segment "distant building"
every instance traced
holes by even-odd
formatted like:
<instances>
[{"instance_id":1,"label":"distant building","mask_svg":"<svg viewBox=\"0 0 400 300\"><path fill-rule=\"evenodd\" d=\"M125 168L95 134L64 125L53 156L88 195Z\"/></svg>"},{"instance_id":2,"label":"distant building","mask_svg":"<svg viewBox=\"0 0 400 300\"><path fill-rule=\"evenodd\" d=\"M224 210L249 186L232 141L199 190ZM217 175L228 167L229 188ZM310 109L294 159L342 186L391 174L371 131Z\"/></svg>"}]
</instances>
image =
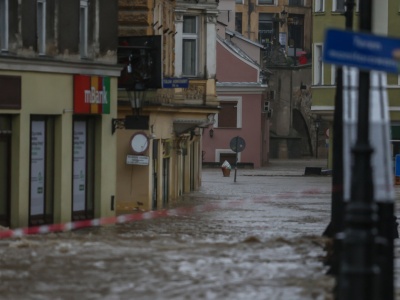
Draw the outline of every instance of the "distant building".
<instances>
[{"instance_id":1,"label":"distant building","mask_svg":"<svg viewBox=\"0 0 400 300\"><path fill-rule=\"evenodd\" d=\"M313 55L312 64L313 68L312 89L312 113L330 124L328 132L332 132L332 126L335 100L336 86L336 66L323 63L322 56L324 46L325 30L328 28L340 28L344 29L345 25L344 8L344 0L334 0L332 1L323 0L315 2L313 14ZM398 1L392 0L373 1L380 4L373 8L373 17L375 21L373 27L373 32L394 37L400 37L400 33L398 29L400 25L400 21ZM393 141L393 155L400 153L400 75L388 74L387 79L387 91L389 99L389 109L391 121L391 137ZM358 0L354 9L354 30L358 30L359 4ZM332 147L329 143L330 158L329 163L332 164ZM327 134L326 138L331 139L332 135Z\"/></svg>"},{"instance_id":2,"label":"distant building","mask_svg":"<svg viewBox=\"0 0 400 300\"><path fill-rule=\"evenodd\" d=\"M215 85L216 63L216 39L217 1L147 1L143 2L119 0L119 49L119 61L123 68L119 83L118 100L118 118L115 124L117 139L117 189L116 202L118 211L127 212L139 209L147 210L164 208L184 195L199 188L201 184L202 140L203 129L208 127L219 109ZM138 151L131 147L133 140L143 140L143 151Z\"/></svg>"}]
</instances>

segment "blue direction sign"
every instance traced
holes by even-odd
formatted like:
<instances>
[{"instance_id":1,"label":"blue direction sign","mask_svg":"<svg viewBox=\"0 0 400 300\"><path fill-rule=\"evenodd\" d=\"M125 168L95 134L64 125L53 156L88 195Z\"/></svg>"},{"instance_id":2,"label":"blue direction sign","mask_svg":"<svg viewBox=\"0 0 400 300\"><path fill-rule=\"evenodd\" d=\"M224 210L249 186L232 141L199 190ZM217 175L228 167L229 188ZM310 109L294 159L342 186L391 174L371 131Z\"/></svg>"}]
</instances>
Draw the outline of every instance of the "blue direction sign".
<instances>
[{"instance_id":1,"label":"blue direction sign","mask_svg":"<svg viewBox=\"0 0 400 300\"><path fill-rule=\"evenodd\" d=\"M382 71L390 73L400 73L400 39L386 37L364 33L355 32L335 29L328 29L326 32L323 55L323 61L327 63L351 66L361 69Z\"/></svg>"},{"instance_id":2,"label":"blue direction sign","mask_svg":"<svg viewBox=\"0 0 400 300\"><path fill-rule=\"evenodd\" d=\"M188 88L189 84L189 82L188 78L163 78L163 88Z\"/></svg>"}]
</instances>

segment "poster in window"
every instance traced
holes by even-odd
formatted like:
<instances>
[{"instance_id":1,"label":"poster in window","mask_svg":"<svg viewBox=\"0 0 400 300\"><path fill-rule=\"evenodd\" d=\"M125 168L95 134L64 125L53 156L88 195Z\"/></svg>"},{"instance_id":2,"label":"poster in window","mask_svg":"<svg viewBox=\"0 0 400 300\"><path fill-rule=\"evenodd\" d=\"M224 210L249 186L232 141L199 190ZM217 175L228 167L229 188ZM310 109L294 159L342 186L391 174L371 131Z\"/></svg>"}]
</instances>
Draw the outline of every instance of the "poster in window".
<instances>
[{"instance_id":1,"label":"poster in window","mask_svg":"<svg viewBox=\"0 0 400 300\"><path fill-rule=\"evenodd\" d=\"M279 42L281 46L282 47L286 47L287 37L285 32L280 32L279 35Z\"/></svg>"},{"instance_id":2,"label":"poster in window","mask_svg":"<svg viewBox=\"0 0 400 300\"><path fill-rule=\"evenodd\" d=\"M74 147L73 156L73 211L80 211L85 210L86 181L86 121L75 121L74 124L74 140L73 149Z\"/></svg>"},{"instance_id":3,"label":"poster in window","mask_svg":"<svg viewBox=\"0 0 400 300\"><path fill-rule=\"evenodd\" d=\"M31 163L30 186L30 196L31 200L30 207L30 215L40 215L44 213L45 193L44 194L45 170L45 121L32 121L31 126Z\"/></svg>"}]
</instances>

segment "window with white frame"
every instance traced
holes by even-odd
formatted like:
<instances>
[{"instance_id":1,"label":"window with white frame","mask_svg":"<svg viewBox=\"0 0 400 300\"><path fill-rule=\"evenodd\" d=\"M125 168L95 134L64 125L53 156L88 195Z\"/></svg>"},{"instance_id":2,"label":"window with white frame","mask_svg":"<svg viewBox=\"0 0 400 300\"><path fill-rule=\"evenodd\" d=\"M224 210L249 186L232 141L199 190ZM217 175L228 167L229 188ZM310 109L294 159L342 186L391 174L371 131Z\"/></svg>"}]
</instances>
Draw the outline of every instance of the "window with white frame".
<instances>
[{"instance_id":1,"label":"window with white frame","mask_svg":"<svg viewBox=\"0 0 400 300\"><path fill-rule=\"evenodd\" d=\"M188 76L197 76L198 62L197 60L198 56L198 45L199 41L198 22L198 16L184 16L183 21L182 48L183 46L182 53L182 71L183 75Z\"/></svg>"},{"instance_id":2,"label":"window with white frame","mask_svg":"<svg viewBox=\"0 0 400 300\"><path fill-rule=\"evenodd\" d=\"M325 10L325 0L315 0L315 6L314 4L315 10L315 12L324 12Z\"/></svg>"},{"instance_id":3,"label":"window with white frame","mask_svg":"<svg viewBox=\"0 0 400 300\"><path fill-rule=\"evenodd\" d=\"M46 0L38 0L37 3L37 49L38 53L42 55L46 53Z\"/></svg>"},{"instance_id":4,"label":"window with white frame","mask_svg":"<svg viewBox=\"0 0 400 300\"><path fill-rule=\"evenodd\" d=\"M84 58L85 57L87 57L88 39L88 1L86 0L81 0L80 3L80 56Z\"/></svg>"},{"instance_id":5,"label":"window with white frame","mask_svg":"<svg viewBox=\"0 0 400 300\"><path fill-rule=\"evenodd\" d=\"M337 12L341 12L345 11L345 0L333 0L333 11Z\"/></svg>"},{"instance_id":6,"label":"window with white frame","mask_svg":"<svg viewBox=\"0 0 400 300\"><path fill-rule=\"evenodd\" d=\"M313 73L314 75L313 80L313 84L316 85L323 85L323 63L322 59L323 51L323 45L321 44L316 44L314 45L313 62Z\"/></svg>"},{"instance_id":7,"label":"window with white frame","mask_svg":"<svg viewBox=\"0 0 400 300\"><path fill-rule=\"evenodd\" d=\"M8 0L0 0L0 51L7 51L8 49Z\"/></svg>"},{"instance_id":8,"label":"window with white frame","mask_svg":"<svg viewBox=\"0 0 400 300\"><path fill-rule=\"evenodd\" d=\"M225 96L227 97L217 97L220 102L220 106L221 108L215 119L215 127L222 128L242 128L242 97L231 97Z\"/></svg>"}]
</instances>

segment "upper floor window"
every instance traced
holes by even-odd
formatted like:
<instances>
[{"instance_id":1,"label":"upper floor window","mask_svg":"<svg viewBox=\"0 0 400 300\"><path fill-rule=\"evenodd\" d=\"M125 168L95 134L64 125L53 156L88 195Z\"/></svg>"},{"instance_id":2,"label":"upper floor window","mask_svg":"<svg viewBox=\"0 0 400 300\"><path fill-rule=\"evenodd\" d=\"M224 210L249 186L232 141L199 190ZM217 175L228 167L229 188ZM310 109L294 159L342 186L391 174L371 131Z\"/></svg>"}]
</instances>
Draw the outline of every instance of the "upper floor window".
<instances>
[{"instance_id":1,"label":"upper floor window","mask_svg":"<svg viewBox=\"0 0 400 300\"><path fill-rule=\"evenodd\" d=\"M8 49L8 0L0 0L0 51L7 51Z\"/></svg>"},{"instance_id":2,"label":"upper floor window","mask_svg":"<svg viewBox=\"0 0 400 300\"><path fill-rule=\"evenodd\" d=\"M45 54L46 50L46 0L38 0L37 3L37 50L39 54Z\"/></svg>"},{"instance_id":3,"label":"upper floor window","mask_svg":"<svg viewBox=\"0 0 400 300\"><path fill-rule=\"evenodd\" d=\"M235 0L235 3L238 4L243 4L243 0Z\"/></svg>"},{"instance_id":4,"label":"upper floor window","mask_svg":"<svg viewBox=\"0 0 400 300\"><path fill-rule=\"evenodd\" d=\"M197 76L198 61L197 63L198 51L198 40L199 36L198 29L198 16L183 16L183 31L182 38L183 36L182 45L183 49L182 50L182 71L183 75L190 76Z\"/></svg>"},{"instance_id":5,"label":"upper floor window","mask_svg":"<svg viewBox=\"0 0 400 300\"><path fill-rule=\"evenodd\" d=\"M323 45L321 44L316 44L314 45L313 58L313 73L314 75L313 80L313 84L316 85L323 85L323 63L322 59L323 51Z\"/></svg>"},{"instance_id":6,"label":"upper floor window","mask_svg":"<svg viewBox=\"0 0 400 300\"><path fill-rule=\"evenodd\" d=\"M88 39L88 1L86 0L81 0L80 3L80 56L84 58L85 57L87 57Z\"/></svg>"},{"instance_id":7,"label":"upper floor window","mask_svg":"<svg viewBox=\"0 0 400 300\"><path fill-rule=\"evenodd\" d=\"M219 97L220 104L221 110L216 116L215 127L222 128L242 128L242 101L241 97L232 97L226 96L228 97Z\"/></svg>"},{"instance_id":8,"label":"upper floor window","mask_svg":"<svg viewBox=\"0 0 400 300\"><path fill-rule=\"evenodd\" d=\"M325 0L315 0L315 12L324 12L325 10Z\"/></svg>"},{"instance_id":9,"label":"upper floor window","mask_svg":"<svg viewBox=\"0 0 400 300\"><path fill-rule=\"evenodd\" d=\"M345 10L345 0L333 0L333 11L340 12L346 11Z\"/></svg>"},{"instance_id":10,"label":"upper floor window","mask_svg":"<svg viewBox=\"0 0 400 300\"><path fill-rule=\"evenodd\" d=\"M242 13L240 12L236 12L235 15L235 31L236 31L242 34Z\"/></svg>"},{"instance_id":11,"label":"upper floor window","mask_svg":"<svg viewBox=\"0 0 400 300\"><path fill-rule=\"evenodd\" d=\"M260 13L259 16L259 24L258 39L259 43L260 43L265 46L269 45L276 37L275 36L274 23L273 18L273 14L267 13Z\"/></svg>"},{"instance_id":12,"label":"upper floor window","mask_svg":"<svg viewBox=\"0 0 400 300\"><path fill-rule=\"evenodd\" d=\"M275 5L275 0L258 0L258 4L261 5Z\"/></svg>"},{"instance_id":13,"label":"upper floor window","mask_svg":"<svg viewBox=\"0 0 400 300\"><path fill-rule=\"evenodd\" d=\"M306 0L289 0L289 6L304 6L304 1Z\"/></svg>"}]
</instances>

